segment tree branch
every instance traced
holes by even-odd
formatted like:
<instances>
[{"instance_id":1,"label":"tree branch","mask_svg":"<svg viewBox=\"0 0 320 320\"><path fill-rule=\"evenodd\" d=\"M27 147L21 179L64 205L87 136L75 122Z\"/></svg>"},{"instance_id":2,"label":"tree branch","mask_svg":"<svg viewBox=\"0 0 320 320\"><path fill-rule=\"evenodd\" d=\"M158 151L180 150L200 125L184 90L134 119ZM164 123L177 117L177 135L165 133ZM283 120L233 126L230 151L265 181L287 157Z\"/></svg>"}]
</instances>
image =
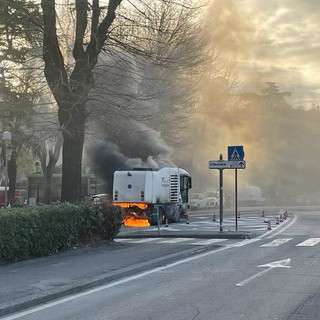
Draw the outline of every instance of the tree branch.
<instances>
[{"instance_id":1,"label":"tree branch","mask_svg":"<svg viewBox=\"0 0 320 320\"><path fill-rule=\"evenodd\" d=\"M84 37L87 26L87 0L76 0L76 35L74 44L73 55L75 59L75 60L82 59L85 57L83 46L84 41ZM97 1L99 0L94 0Z\"/></svg>"},{"instance_id":2,"label":"tree branch","mask_svg":"<svg viewBox=\"0 0 320 320\"><path fill-rule=\"evenodd\" d=\"M43 12L44 33L43 38L43 57L45 64L44 72L51 90L55 96L59 95L60 90L56 90L59 86L68 84L68 79L67 74L65 69L63 56L60 49L57 37L56 26L55 0L41 0L41 4Z\"/></svg>"},{"instance_id":3,"label":"tree branch","mask_svg":"<svg viewBox=\"0 0 320 320\"><path fill-rule=\"evenodd\" d=\"M103 46L107 37L107 36L109 29L113 22L116 16L115 12L119 5L121 4L122 0L109 0L108 10L106 16L100 24L96 32L96 36L94 37L95 30L92 30L91 35L91 40L86 51L88 55L89 61L89 65L91 68L96 65L98 54L100 53Z\"/></svg>"}]
</instances>

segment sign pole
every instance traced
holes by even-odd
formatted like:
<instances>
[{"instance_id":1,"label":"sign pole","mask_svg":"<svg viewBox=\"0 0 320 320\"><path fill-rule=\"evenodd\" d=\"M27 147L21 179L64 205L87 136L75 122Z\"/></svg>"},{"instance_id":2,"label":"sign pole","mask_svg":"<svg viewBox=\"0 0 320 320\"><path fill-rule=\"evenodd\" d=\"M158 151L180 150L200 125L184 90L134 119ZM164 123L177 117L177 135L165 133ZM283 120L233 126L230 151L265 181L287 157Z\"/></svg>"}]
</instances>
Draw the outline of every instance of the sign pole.
<instances>
[{"instance_id":1,"label":"sign pole","mask_svg":"<svg viewBox=\"0 0 320 320\"><path fill-rule=\"evenodd\" d=\"M219 169L219 187L220 205L220 232L223 232L223 169ZM220 160L223 160L223 156L224 155L220 154Z\"/></svg>"},{"instance_id":2,"label":"sign pole","mask_svg":"<svg viewBox=\"0 0 320 320\"><path fill-rule=\"evenodd\" d=\"M238 230L238 220L237 216L238 208L237 191L238 187L237 189L237 169L235 169L235 227L237 232Z\"/></svg>"},{"instance_id":3,"label":"sign pole","mask_svg":"<svg viewBox=\"0 0 320 320\"><path fill-rule=\"evenodd\" d=\"M228 146L228 161L223 160L223 156L224 155L220 154L219 160L209 160L208 165L209 169L219 169L219 190L220 200L219 198L220 204L220 232L223 232L223 169L235 169L235 225L236 231L238 231L238 214L237 216L238 208L238 198L237 173L237 169L246 169L246 161L244 161L244 155L243 146Z\"/></svg>"}]
</instances>

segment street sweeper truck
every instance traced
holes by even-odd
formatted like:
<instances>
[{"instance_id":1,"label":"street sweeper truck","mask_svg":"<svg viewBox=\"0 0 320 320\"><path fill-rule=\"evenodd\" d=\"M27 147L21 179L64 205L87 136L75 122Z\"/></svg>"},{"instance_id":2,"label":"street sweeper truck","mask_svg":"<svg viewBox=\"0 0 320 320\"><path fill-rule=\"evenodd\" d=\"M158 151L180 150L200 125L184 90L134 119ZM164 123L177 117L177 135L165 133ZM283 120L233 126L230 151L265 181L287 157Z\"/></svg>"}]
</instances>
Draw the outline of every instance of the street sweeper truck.
<instances>
[{"instance_id":1,"label":"street sweeper truck","mask_svg":"<svg viewBox=\"0 0 320 320\"><path fill-rule=\"evenodd\" d=\"M188 194L191 187L191 177L189 173L183 169L175 167L165 167L160 169L140 168L136 168L132 170L118 171L114 171L113 188L113 205L121 206L125 210L124 221L125 225L126 219L137 220L138 223L144 220L148 223L153 224L160 222L161 223L167 219L171 222L178 222L181 216L187 213L188 207Z\"/></svg>"}]
</instances>

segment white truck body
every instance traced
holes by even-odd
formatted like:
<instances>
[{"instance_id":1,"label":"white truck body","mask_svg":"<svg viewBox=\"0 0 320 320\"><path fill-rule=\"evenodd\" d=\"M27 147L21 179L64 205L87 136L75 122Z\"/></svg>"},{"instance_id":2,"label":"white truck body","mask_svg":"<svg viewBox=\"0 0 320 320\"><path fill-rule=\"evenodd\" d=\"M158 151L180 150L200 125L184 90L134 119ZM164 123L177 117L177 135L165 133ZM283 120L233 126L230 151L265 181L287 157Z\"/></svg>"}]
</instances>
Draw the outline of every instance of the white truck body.
<instances>
[{"instance_id":1,"label":"white truck body","mask_svg":"<svg viewBox=\"0 0 320 320\"><path fill-rule=\"evenodd\" d=\"M168 219L172 221L178 221L181 215L186 213L188 206L188 191L191 187L191 178L189 173L181 168L171 167L166 167L155 171L151 169L138 169L122 171L115 171L113 182L113 204L118 205L131 210L138 207L142 209L137 213L150 216L150 209L155 208Z\"/></svg>"}]
</instances>

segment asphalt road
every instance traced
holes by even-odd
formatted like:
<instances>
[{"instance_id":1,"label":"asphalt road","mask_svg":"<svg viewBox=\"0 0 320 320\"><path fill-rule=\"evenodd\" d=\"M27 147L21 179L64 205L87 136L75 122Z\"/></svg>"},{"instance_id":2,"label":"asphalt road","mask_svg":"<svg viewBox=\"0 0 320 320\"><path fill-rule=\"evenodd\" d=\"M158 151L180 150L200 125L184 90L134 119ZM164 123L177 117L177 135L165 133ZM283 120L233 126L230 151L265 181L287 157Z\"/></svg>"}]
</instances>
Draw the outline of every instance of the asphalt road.
<instances>
[{"instance_id":1,"label":"asphalt road","mask_svg":"<svg viewBox=\"0 0 320 320\"><path fill-rule=\"evenodd\" d=\"M116 320L131 319L161 320L166 319L186 320L243 319L249 320L266 319L296 320L300 319L313 320L319 319L320 309L320 227L320 216L318 211L294 212L291 221L284 227L265 233L251 240L231 240L204 251L205 246L199 246L198 255L182 257L171 263L159 266L82 293L64 298L19 314L4 319L56 320L65 319L112 319ZM175 243L138 243L132 244L132 250L136 246L147 246L155 250L167 246L179 248L183 244Z\"/></svg>"}]
</instances>

